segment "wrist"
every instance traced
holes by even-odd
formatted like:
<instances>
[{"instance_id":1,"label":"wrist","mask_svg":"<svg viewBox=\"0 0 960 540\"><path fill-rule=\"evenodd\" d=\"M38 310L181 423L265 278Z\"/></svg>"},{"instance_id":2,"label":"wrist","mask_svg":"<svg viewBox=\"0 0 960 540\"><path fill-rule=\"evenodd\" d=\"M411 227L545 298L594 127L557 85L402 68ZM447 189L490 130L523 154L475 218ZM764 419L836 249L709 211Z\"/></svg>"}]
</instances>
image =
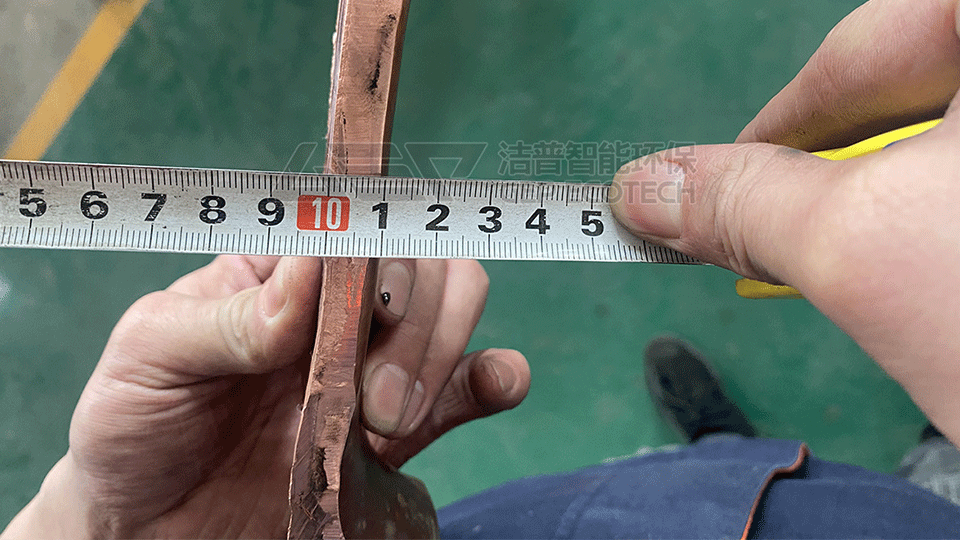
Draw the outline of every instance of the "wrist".
<instances>
[{"instance_id":1,"label":"wrist","mask_svg":"<svg viewBox=\"0 0 960 540\"><path fill-rule=\"evenodd\" d=\"M89 520L86 513L77 472L70 452L59 460L46 476L37 495L27 504L0 535L0 540L10 540L22 538L53 539L76 539L80 540L93 538Z\"/></svg>"}]
</instances>

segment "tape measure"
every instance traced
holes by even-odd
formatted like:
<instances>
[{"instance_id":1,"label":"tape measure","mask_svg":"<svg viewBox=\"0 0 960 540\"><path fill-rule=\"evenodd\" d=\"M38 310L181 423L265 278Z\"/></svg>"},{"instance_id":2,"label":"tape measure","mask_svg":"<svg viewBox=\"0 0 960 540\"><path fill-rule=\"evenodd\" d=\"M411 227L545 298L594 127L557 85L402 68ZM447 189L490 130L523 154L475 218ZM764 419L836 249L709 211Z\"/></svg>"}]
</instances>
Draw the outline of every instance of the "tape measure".
<instances>
[{"instance_id":1,"label":"tape measure","mask_svg":"<svg viewBox=\"0 0 960 540\"><path fill-rule=\"evenodd\" d=\"M456 258L514 260L623 261L698 264L694 258L637 239L615 221L607 201L608 185L535 182L429 179L303 174L223 170L14 161L0 161L0 246L9 247L345 257Z\"/></svg>"},{"instance_id":2,"label":"tape measure","mask_svg":"<svg viewBox=\"0 0 960 540\"><path fill-rule=\"evenodd\" d=\"M615 221L607 201L609 185L497 180L493 181L299 174L229 170L80 164L0 160L0 247L10 247L344 257L449 258L524 260L639 262L703 264L689 256L639 240ZM821 157L838 161L873 153L899 141L927 131L941 122L934 120L888 133L843 149L817 153ZM796 289L740 279L736 292L747 298L802 298Z\"/></svg>"}]
</instances>

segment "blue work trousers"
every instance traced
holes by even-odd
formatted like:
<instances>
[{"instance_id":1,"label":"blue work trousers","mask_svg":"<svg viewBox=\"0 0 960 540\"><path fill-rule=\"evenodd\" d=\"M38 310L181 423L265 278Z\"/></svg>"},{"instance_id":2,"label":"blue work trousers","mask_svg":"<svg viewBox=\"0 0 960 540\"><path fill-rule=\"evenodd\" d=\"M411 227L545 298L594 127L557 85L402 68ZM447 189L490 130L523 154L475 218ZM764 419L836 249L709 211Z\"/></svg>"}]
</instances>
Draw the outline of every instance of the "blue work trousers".
<instances>
[{"instance_id":1,"label":"blue work trousers","mask_svg":"<svg viewBox=\"0 0 960 540\"><path fill-rule=\"evenodd\" d=\"M528 478L514 481L451 504L438 512L442 538L819 538L960 538L960 507L903 479L854 466L824 461L811 456L802 442L718 436L679 449L633 457L564 474Z\"/></svg>"}]
</instances>

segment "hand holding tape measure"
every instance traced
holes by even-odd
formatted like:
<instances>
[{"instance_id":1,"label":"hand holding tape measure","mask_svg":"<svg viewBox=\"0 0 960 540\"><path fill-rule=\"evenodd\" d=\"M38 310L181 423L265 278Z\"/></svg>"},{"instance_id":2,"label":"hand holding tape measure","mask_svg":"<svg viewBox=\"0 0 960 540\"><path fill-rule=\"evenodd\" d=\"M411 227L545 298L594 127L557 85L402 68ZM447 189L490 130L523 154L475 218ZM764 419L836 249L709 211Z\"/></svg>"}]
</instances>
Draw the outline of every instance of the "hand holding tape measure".
<instances>
[{"instance_id":1,"label":"hand holding tape measure","mask_svg":"<svg viewBox=\"0 0 960 540\"><path fill-rule=\"evenodd\" d=\"M903 128L871 138L851 146L844 148L813 153L817 156L834 161L839 161L872 154L900 141L916 136L940 124L941 120L934 120ZM746 298L758 299L777 298L802 298L801 293L792 287L780 285L774 285L760 281L748 279L742 279L737 282L736 288L739 295Z\"/></svg>"},{"instance_id":2,"label":"hand holding tape measure","mask_svg":"<svg viewBox=\"0 0 960 540\"><path fill-rule=\"evenodd\" d=\"M366 177L345 175L305 175L247 171L0 161L0 246L115 250L365 257L666 262L696 264L696 259L639 239L618 224L607 200L631 203L622 185L574 184L523 181L493 181ZM936 126L937 120L894 131L846 148L816 153L821 157L836 161L867 155ZM746 298L800 298L794 288L745 279L737 283L737 293Z\"/></svg>"},{"instance_id":3,"label":"hand holding tape measure","mask_svg":"<svg viewBox=\"0 0 960 540\"><path fill-rule=\"evenodd\" d=\"M782 146L751 144L696 148L697 167L679 181L698 190L696 204L659 212L659 231L677 231L669 235L649 236L649 222L630 222L632 209L607 205L606 187L499 182L485 183L333 177L293 177L268 173L0 162L0 244L154 250L383 255L389 253L429 257L576 258L582 260L707 260L746 275L794 284L908 391L932 422L955 443L960 442L960 333L960 212L960 107L946 108L960 86L960 48L956 27L956 2L911 0L866 3L826 39L819 56L761 113L743 143L771 141ZM181 316L160 316L155 300L142 312L173 328L151 324L158 347L144 347L143 335L135 335L136 352L123 359L140 373L162 355L207 363L220 375L227 355L171 345L170 334L209 346L196 325L184 325ZM22 513L19 525L56 526L78 502L77 482L59 468L43 484L44 493ZM819 148L818 137L843 147L862 128L870 133L947 111L941 126L878 154L867 154L932 126L923 125L817 158L785 148ZM146 498L171 508L157 485L110 476L109 485L123 494L109 499L140 511ZM289 258L279 261L289 269L270 276L275 284L284 276L320 276L315 259ZM309 279L286 279L300 287L300 306L311 304L303 297L318 294L317 284ZM204 312L179 296L169 306L193 315ZM637 232L676 252L644 243L628 233ZM259 275L244 286L231 299L260 285ZM112 451L131 454L113 438L106 438ZM238 357L237 372L250 372L250 362ZM107 424L98 420L95 427L77 431L88 436ZM178 408L183 406L182 386L174 386ZM847 359L841 355L826 359L842 368ZM293 332L276 332L286 346ZM279 422L263 421L265 428L284 426ZM136 476L153 468L135 466ZM456 325L468 334L473 325Z\"/></svg>"}]
</instances>

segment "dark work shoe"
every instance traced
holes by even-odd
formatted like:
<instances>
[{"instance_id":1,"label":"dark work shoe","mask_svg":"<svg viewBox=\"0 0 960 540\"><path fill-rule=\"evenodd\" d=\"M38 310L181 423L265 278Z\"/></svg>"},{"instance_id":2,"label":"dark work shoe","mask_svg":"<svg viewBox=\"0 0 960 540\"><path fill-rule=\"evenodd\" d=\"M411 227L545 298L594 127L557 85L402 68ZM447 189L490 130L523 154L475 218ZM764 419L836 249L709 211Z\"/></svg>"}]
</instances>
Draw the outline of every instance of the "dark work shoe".
<instances>
[{"instance_id":1,"label":"dark work shoe","mask_svg":"<svg viewBox=\"0 0 960 540\"><path fill-rule=\"evenodd\" d=\"M645 352L645 373L648 390L661 416L690 443L703 436L714 433L732 433L754 438L756 431L742 411L726 396L714 371L698 353L684 341L671 337L661 337L649 342Z\"/></svg>"}]
</instances>

